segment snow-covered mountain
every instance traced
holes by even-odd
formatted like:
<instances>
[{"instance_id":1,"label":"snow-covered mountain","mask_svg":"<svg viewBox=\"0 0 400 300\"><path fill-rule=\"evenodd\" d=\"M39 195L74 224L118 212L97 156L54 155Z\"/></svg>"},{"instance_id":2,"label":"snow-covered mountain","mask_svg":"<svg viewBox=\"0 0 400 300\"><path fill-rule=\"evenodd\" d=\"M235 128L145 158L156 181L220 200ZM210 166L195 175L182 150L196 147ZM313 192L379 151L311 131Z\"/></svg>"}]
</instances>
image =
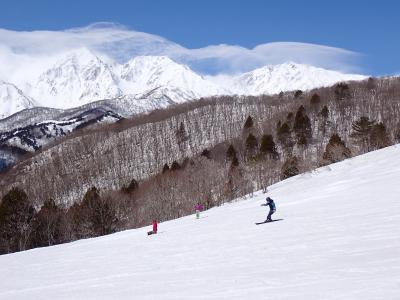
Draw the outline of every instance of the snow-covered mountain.
<instances>
[{"instance_id":1,"label":"snow-covered mountain","mask_svg":"<svg viewBox=\"0 0 400 300\"><path fill-rule=\"evenodd\" d=\"M33 99L26 95L18 88L13 84L2 81L0 81L0 119L2 119L17 112L27 108L31 108L37 105Z\"/></svg>"},{"instance_id":2,"label":"snow-covered mountain","mask_svg":"<svg viewBox=\"0 0 400 300\"><path fill-rule=\"evenodd\" d=\"M69 53L58 61L39 76L35 82L26 84L27 93L35 99L39 99L41 106L56 108L69 108L79 106L100 99L114 98L119 96L123 93L119 87L119 78L114 73L111 67L89 51L85 49L80 49Z\"/></svg>"},{"instance_id":3,"label":"snow-covered mountain","mask_svg":"<svg viewBox=\"0 0 400 300\"><path fill-rule=\"evenodd\" d=\"M144 92L143 86L148 90L162 87L161 88L175 91L174 94L178 94L177 89L184 91L181 95L168 95L168 91L166 91L168 96L175 101L195 99L204 96L218 95L231 93L229 91L207 80L193 71L187 66L179 64L164 56L138 56L122 66L120 74L125 93L138 94Z\"/></svg>"},{"instance_id":4,"label":"snow-covered mountain","mask_svg":"<svg viewBox=\"0 0 400 300\"><path fill-rule=\"evenodd\" d=\"M165 56L138 56L121 65L112 60L83 48L71 51L54 59L49 59L48 65L31 72L26 76L14 76L16 81L6 87L5 83L0 84L0 103L4 103L0 108L0 118L6 117L17 111L35 106L63 109L67 109L84 105L98 100L119 98L125 96L142 99L152 91L156 90L160 98L166 98L170 100L170 104L188 101L208 96L232 94L249 95L270 94L299 89L306 90L317 87L328 86L340 81L365 79L360 75L349 75L310 66L291 63L264 67L244 74L233 76L208 76L204 77L196 73L186 66L177 63Z\"/></svg>"},{"instance_id":5,"label":"snow-covered mountain","mask_svg":"<svg viewBox=\"0 0 400 300\"><path fill-rule=\"evenodd\" d=\"M253 223L265 220L267 209L260 206L267 195L257 192L254 196L203 212L199 220L193 215L159 224L158 234L150 236L146 234L150 227L126 231L106 236L0 256L0 264L6 272L0 272L0 298L12 300L33 299L84 299L88 300L123 299L263 299L323 299L327 300L348 299L398 299L400 291L399 281L400 275L400 202L398 198L400 191L400 146L393 146L297 176L270 186L268 195L276 201L277 211L272 218L284 220L258 226Z\"/></svg>"},{"instance_id":6,"label":"snow-covered mountain","mask_svg":"<svg viewBox=\"0 0 400 300\"><path fill-rule=\"evenodd\" d=\"M217 81L228 86L228 89L234 93L246 95L276 94L282 91L299 90L309 90L318 87L331 86L338 82L356 80L363 80L367 76L352 74L344 74L339 72L291 62L275 65L270 65L233 77L217 77Z\"/></svg>"}]
</instances>

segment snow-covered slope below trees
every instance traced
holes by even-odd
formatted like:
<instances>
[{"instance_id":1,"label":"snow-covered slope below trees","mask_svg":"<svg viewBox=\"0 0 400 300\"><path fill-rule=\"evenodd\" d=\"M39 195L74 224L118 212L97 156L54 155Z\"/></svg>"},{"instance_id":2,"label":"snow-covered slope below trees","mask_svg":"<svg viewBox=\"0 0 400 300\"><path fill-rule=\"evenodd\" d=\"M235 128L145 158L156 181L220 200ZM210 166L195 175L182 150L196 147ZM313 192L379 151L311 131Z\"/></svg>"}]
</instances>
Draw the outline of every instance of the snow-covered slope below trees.
<instances>
[{"instance_id":1,"label":"snow-covered slope below trees","mask_svg":"<svg viewBox=\"0 0 400 300\"><path fill-rule=\"evenodd\" d=\"M275 199L278 209L274 217L283 221L255 226L255 222L265 220L267 208L259 206L264 202L265 194L257 193L252 197L206 211L197 221L194 215L159 224L159 235L147 236L148 227L62 245L0 256L0 264L5 271L0 273L0 298L13 300L26 299L171 299L260 299L267 297L273 299L397 299L400 292L400 228L400 185L400 145L377 151L294 177L269 187L268 195Z\"/></svg>"},{"instance_id":2,"label":"snow-covered slope below trees","mask_svg":"<svg viewBox=\"0 0 400 300\"><path fill-rule=\"evenodd\" d=\"M99 100L110 99L132 95L143 95L155 89L161 94L160 98L168 98L172 104L179 103L213 95L242 94L247 95L270 94L299 89L305 90L323 86L328 86L340 81L365 79L362 75L348 75L304 65L289 63L273 66L267 66L242 75L208 76L204 77L196 73L186 66L177 63L165 56L138 56L121 65L106 57L102 57L84 48L72 50L56 57L51 57L42 63L38 59L37 65L24 67L15 71L11 78L0 78L13 84L15 91L4 92L4 82L0 86L0 104L0 118L4 118L18 111L35 106L40 106L49 108L66 109L77 107ZM152 108L154 103L150 104L145 110Z\"/></svg>"}]
</instances>

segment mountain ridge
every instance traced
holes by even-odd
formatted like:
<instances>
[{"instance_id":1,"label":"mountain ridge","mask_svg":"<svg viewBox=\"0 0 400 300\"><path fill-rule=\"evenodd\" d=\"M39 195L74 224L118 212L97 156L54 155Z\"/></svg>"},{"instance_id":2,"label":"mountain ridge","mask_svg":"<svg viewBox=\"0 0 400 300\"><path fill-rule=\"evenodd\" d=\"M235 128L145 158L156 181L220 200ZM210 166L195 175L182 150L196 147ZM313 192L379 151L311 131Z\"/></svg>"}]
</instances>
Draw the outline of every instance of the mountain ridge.
<instances>
[{"instance_id":1,"label":"mountain ridge","mask_svg":"<svg viewBox=\"0 0 400 300\"><path fill-rule=\"evenodd\" d=\"M117 98L122 96L133 95L138 98L154 89L163 90L164 95L176 103L180 103L210 96L239 94L244 95L274 94L283 91L302 89L306 90L318 87L330 85L340 81L359 80L366 78L362 75L346 74L291 62L278 65L271 65L260 68L253 71L237 75L205 76L198 74L185 65L179 64L166 56L136 56L123 65L99 56L84 47L66 53L36 75L25 80L12 83L22 96L32 101L25 102L18 98L16 92L14 97L4 95L0 97L0 102L7 102L9 108L0 110L0 117L4 118L23 109L38 106L67 109L76 107L100 100ZM20 103L14 106L14 102Z\"/></svg>"}]
</instances>

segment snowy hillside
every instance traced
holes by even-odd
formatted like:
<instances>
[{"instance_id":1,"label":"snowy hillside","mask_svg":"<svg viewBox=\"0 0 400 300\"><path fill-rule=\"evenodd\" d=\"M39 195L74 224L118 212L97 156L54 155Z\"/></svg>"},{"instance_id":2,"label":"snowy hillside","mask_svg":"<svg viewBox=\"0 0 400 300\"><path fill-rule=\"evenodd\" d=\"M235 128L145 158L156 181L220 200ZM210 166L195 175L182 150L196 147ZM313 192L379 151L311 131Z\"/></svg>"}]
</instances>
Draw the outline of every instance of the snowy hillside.
<instances>
[{"instance_id":1,"label":"snowy hillside","mask_svg":"<svg viewBox=\"0 0 400 300\"><path fill-rule=\"evenodd\" d=\"M204 212L198 221L193 215L159 224L159 234L149 237L145 234L149 227L47 248L0 256L0 264L5 271L0 273L0 299L7 299L231 299L393 299L397 299L400 292L400 197L400 146L393 146L291 178L270 187L268 195L276 200L278 210L274 217L283 219L282 221L256 226L255 222L265 220L266 208L259 206L264 202L265 194L257 193L253 197Z\"/></svg>"},{"instance_id":2,"label":"snowy hillside","mask_svg":"<svg viewBox=\"0 0 400 300\"><path fill-rule=\"evenodd\" d=\"M0 118L4 118L18 111L35 106L62 109L78 107L98 100L111 99L127 96L137 98L155 89L164 94L158 98L167 98L174 104L214 95L240 94L247 95L270 94L299 89L305 90L323 86L328 86L340 81L365 79L365 76L355 75L349 75L305 65L289 63L273 66L268 66L240 75L201 76L193 71L188 67L177 63L165 56L137 56L124 64L120 64L107 57L96 54L84 48L80 48L49 58L41 64L39 59L37 65L23 67L15 70L13 75L8 78L0 78L12 83L17 91L4 93L4 82L0 87L0 103L4 103L0 108Z\"/></svg>"},{"instance_id":3,"label":"snowy hillside","mask_svg":"<svg viewBox=\"0 0 400 300\"><path fill-rule=\"evenodd\" d=\"M10 83L4 82L0 80L0 119L2 119L17 112L27 108L33 108L36 104L33 99L27 96L19 89L14 85Z\"/></svg>"}]
</instances>

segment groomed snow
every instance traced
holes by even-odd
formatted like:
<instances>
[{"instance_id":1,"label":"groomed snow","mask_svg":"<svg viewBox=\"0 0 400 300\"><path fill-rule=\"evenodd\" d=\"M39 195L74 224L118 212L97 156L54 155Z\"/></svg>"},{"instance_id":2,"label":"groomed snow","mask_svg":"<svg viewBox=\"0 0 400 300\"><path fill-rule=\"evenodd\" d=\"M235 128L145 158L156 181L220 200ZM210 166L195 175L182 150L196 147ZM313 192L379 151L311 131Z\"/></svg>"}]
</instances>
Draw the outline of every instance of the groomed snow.
<instances>
[{"instance_id":1,"label":"groomed snow","mask_svg":"<svg viewBox=\"0 0 400 300\"><path fill-rule=\"evenodd\" d=\"M159 234L149 237L145 234L149 227L117 233L109 236L79 241L73 243L0 256L0 299L175 299L372 299L400 299L400 146L394 146L295 177L271 186L268 195L275 199L278 210L274 217L285 220L258 226L253 223L265 219L267 209L260 206L267 195L256 192L255 196L203 212L201 219L196 220L194 215L159 224Z\"/></svg>"}]
</instances>

